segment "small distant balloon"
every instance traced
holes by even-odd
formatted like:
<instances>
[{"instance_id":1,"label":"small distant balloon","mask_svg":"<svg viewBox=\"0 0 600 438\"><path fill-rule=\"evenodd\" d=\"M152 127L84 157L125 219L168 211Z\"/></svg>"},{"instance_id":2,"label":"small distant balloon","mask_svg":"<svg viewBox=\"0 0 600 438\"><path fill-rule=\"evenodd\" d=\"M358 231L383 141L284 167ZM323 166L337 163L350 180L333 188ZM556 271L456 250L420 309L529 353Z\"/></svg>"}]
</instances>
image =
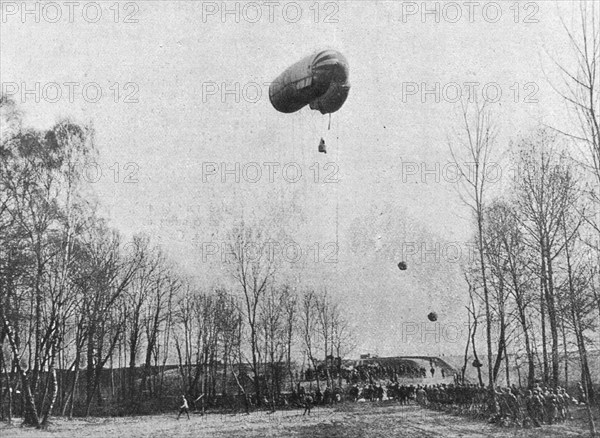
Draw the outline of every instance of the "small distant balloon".
<instances>
[{"instance_id":1,"label":"small distant balloon","mask_svg":"<svg viewBox=\"0 0 600 438\"><path fill-rule=\"evenodd\" d=\"M406 262L402 261L398 263L398 268L403 271L407 269L407 265Z\"/></svg>"},{"instance_id":2,"label":"small distant balloon","mask_svg":"<svg viewBox=\"0 0 600 438\"><path fill-rule=\"evenodd\" d=\"M437 321L438 316L437 315L435 312L430 312L428 315L428 317L429 321L433 322Z\"/></svg>"}]
</instances>

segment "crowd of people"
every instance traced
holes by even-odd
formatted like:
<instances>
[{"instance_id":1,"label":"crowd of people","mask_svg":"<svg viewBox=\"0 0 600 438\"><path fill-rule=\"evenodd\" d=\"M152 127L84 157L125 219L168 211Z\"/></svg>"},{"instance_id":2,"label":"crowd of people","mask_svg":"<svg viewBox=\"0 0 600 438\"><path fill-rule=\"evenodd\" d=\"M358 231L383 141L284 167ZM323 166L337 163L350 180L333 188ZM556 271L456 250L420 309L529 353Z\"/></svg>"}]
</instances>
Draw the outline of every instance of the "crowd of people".
<instances>
[{"instance_id":1,"label":"crowd of people","mask_svg":"<svg viewBox=\"0 0 600 438\"><path fill-rule=\"evenodd\" d=\"M413 385L401 385L397 382L390 382L385 386L380 383L376 384L364 384L362 385L354 384L348 387L343 390L339 387L330 388L328 385L322 392L318 387L313 391L308 391L304 388L300 386L292 395L292 401L297 400L303 400L307 397L310 397L312 405L330 405L343 401L360 402L358 401L368 402L388 400L396 400L404 405L415 399L415 396L417 387Z\"/></svg>"},{"instance_id":2,"label":"crowd of people","mask_svg":"<svg viewBox=\"0 0 600 438\"><path fill-rule=\"evenodd\" d=\"M442 367L437 369L431 362L429 370L410 361L407 361L399 364L389 365L383 365L377 362L357 365L352 367L344 367L339 364L335 366L329 366L324 363L317 367L319 378L325 380L328 374L335 379L342 378L348 385L355 384L359 384L366 381L387 380L395 381L399 378L409 378L418 379L432 377L432 379L437 371L439 376L446 377L446 370ZM315 370L308 368L304 373L304 379L308 381L315 380L316 376Z\"/></svg>"},{"instance_id":3,"label":"crowd of people","mask_svg":"<svg viewBox=\"0 0 600 438\"><path fill-rule=\"evenodd\" d=\"M443 410L465 415L488 416L491 422L524 426L532 426L539 427L543 424L552 424L565 421L571 418L570 407L574 404L585 403L585 397L580 384L580 393L577 399L570 396L564 388L558 387L554 389L544 386L537 385L531 389L520 389L513 385L509 387L499 387L494 390L495 409L490 411L490 398L492 394L487 387L473 384L439 384L433 385L419 386L416 391L416 402L422 406L438 410Z\"/></svg>"},{"instance_id":4,"label":"crowd of people","mask_svg":"<svg viewBox=\"0 0 600 438\"><path fill-rule=\"evenodd\" d=\"M529 390L518 388L514 385L510 387L499 387L494 390L496 407L492 410L490 401L491 393L487 387L475 384L443 383L428 385L408 385L389 381L386 385L378 384L351 385L344 390L327 386L322 393L318 388L310 393L300 387L297 395L305 409L305 415L315 405L333 404L345 400L353 402L370 402L388 400L394 400L403 405L415 403L421 407L489 420L490 422L528 427L540 427L544 424L554 424L571 419L571 406L587 402L581 384L576 398L568 394L565 388L558 387L554 389L549 387L537 385Z\"/></svg>"},{"instance_id":5,"label":"crowd of people","mask_svg":"<svg viewBox=\"0 0 600 438\"><path fill-rule=\"evenodd\" d=\"M509 387L498 387L494 389L495 409L491 400L492 392L484 385L469 383L461 383L455 378L454 383L416 384L401 383L396 377L396 370L381 369L385 373L390 372L395 379L375 380L370 372L366 373L366 381L356 381L347 385L340 385L341 380L330 380L322 391L320 385L308 388L298 383L290 395L280 400L268 400L264 396L263 405L275 409L275 405L289 408L304 407L304 415L309 414L313 406L330 405L345 401L354 402L372 402L388 400L396 401L402 405L416 404L422 407L480 419L485 419L495 423L528 427L540 427L544 424L553 424L572 419L571 406L587 402L583 388L580 383L575 399L562 387L551 388L537 384L530 389L518 388L514 384ZM178 417L190 409L184 396Z\"/></svg>"},{"instance_id":6,"label":"crowd of people","mask_svg":"<svg viewBox=\"0 0 600 438\"><path fill-rule=\"evenodd\" d=\"M410 363L405 364L401 364L397 366L383 366L374 362L374 364L360 365L351 370L344 370L342 376L348 384L357 384L360 382L368 381L373 379L378 380L390 380L394 381L398 378L427 378L427 371L424 367L420 367Z\"/></svg>"}]
</instances>

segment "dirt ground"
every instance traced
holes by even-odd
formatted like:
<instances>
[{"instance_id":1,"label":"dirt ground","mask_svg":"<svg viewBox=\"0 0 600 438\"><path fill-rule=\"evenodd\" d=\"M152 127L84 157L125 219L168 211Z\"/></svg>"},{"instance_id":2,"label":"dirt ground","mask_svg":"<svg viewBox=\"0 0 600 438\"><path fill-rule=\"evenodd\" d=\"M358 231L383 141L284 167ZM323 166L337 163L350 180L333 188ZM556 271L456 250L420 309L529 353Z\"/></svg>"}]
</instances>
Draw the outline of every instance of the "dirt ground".
<instances>
[{"instance_id":1,"label":"dirt ground","mask_svg":"<svg viewBox=\"0 0 600 438\"><path fill-rule=\"evenodd\" d=\"M301 411L284 411L271 414L264 412L255 412L249 415L210 414L203 416L191 413L189 420L183 416L178 422L175 414L139 417L78 419L73 420L55 419L49 429L44 431L0 424L0 438L16 437L21 438L38 437L47 438L70 437L104 438L151 437L281 437L340 438L375 437L380 438L403 437L418 438L441 437L447 438L470 437L562 437L590 437L582 410L575 413L575 419L562 424L533 429L526 429L502 427L469 420L448 414L422 409L416 406L401 406L384 402L347 404L332 408L314 408L310 416L303 416Z\"/></svg>"}]
</instances>

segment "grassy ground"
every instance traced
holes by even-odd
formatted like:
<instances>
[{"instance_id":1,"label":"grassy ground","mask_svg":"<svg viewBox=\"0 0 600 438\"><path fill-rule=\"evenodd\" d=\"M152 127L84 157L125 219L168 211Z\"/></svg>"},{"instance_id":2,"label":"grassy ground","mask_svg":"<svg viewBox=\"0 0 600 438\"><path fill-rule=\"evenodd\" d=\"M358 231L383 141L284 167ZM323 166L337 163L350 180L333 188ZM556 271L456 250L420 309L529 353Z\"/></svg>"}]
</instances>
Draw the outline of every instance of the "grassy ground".
<instances>
[{"instance_id":1,"label":"grassy ground","mask_svg":"<svg viewBox=\"0 0 600 438\"><path fill-rule=\"evenodd\" d=\"M47 430L43 431L0 424L0 437L5 438L13 437L20 438L40 437L45 438L72 437L103 438L150 437L262 437L356 438L361 437L385 438L398 437L422 438L435 437L453 438L464 437L549 437L561 438L590 436L582 411L575 412L575 419L562 424L533 429L523 429L503 427L468 420L460 417L422 409L416 406L402 406L384 402L347 404L331 408L314 408L310 416L303 416L301 411L286 411L269 414L265 412L254 412L249 415L192 414L190 420L184 417L178 421L175 414L140 417L77 419L71 421L57 418Z\"/></svg>"}]
</instances>

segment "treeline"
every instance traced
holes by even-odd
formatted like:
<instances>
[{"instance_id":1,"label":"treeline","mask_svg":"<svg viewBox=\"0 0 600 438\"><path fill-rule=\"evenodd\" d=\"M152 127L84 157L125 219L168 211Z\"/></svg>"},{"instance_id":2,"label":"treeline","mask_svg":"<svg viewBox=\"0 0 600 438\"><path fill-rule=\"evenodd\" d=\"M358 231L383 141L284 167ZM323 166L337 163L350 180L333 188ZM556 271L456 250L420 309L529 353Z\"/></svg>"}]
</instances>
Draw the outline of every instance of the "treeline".
<instances>
[{"instance_id":1,"label":"treeline","mask_svg":"<svg viewBox=\"0 0 600 438\"><path fill-rule=\"evenodd\" d=\"M252 257L247 248L265 247L272 237L264 227L239 223L228 231L229 253L222 287L204 288L182 275L148 236L138 235L128 242L100 216L89 185L82 174L85 164L96 157L93 129L64 119L45 132L23 127L22 116L12 100L0 98L1 125L0 180L0 415L9 422L16 411L23 414L25 424L44 428L52 415L94 414L102 411L103 405L116 399L129 414L150 400L169 400L170 394L225 395L232 379L247 403L272 403L297 382L292 363L304 357L315 369L318 361L347 354L352 337L341 307L324 291L317 291L286 282L280 262L272 257ZM112 376L111 390L107 392L107 369L119 368L117 387ZM176 379L168 378L176 363Z\"/></svg>"},{"instance_id":2,"label":"treeline","mask_svg":"<svg viewBox=\"0 0 600 438\"><path fill-rule=\"evenodd\" d=\"M514 166L520 170L511 184L498 195L483 203L481 236L482 258L465 270L471 298L469 309L472 332L484 323L492 328L491 381L495 383L501 377L510 384L510 371L516 366L525 370L528 385L532 387L537 380L554 387L569 384L570 353L577 350L582 381L586 382L591 398L593 390L587 351L595 344L592 335L596 333L600 312L600 291L598 287L598 243L594 212L585 177L557 135L542 129L514 144ZM463 374L468 364L467 354L476 344L469 342L466 347ZM474 348L474 360L480 361ZM517 363L509 363L510 354ZM481 383L481 367L477 367ZM487 306L489 321L485 319Z\"/></svg>"},{"instance_id":3,"label":"treeline","mask_svg":"<svg viewBox=\"0 0 600 438\"><path fill-rule=\"evenodd\" d=\"M511 383L510 368L526 369L528 386L538 382L551 387L564 386L579 382L569 382L570 367L579 370L583 389L593 402L596 397L590 370L589 350L598 348L598 324L600 320L600 138L598 76L597 67L600 63L600 36L594 16L597 12L592 5L582 2L580 8L581 29L565 29L576 61L573 67L557 65L565 84L555 87L566 103L562 127L541 126L533 132L523 135L504 148L499 145L497 123L494 112L485 104L464 104L460 129L451 141L450 149L460 174L459 191L472 214L477 257L464 270L470 294L468 309L470 331L464 354L463 378L467 366L477 366L480 384L484 382L482 368L487 369L487 385L493 388L505 374L506 383ZM486 331L486 364L479 359L474 335L480 330ZM510 181L498 182L498 163L503 163L504 175L511 173ZM577 356L575 365L567 358ZM459 163L469 163L468 171ZM512 356L517 363L509 363Z\"/></svg>"}]
</instances>

